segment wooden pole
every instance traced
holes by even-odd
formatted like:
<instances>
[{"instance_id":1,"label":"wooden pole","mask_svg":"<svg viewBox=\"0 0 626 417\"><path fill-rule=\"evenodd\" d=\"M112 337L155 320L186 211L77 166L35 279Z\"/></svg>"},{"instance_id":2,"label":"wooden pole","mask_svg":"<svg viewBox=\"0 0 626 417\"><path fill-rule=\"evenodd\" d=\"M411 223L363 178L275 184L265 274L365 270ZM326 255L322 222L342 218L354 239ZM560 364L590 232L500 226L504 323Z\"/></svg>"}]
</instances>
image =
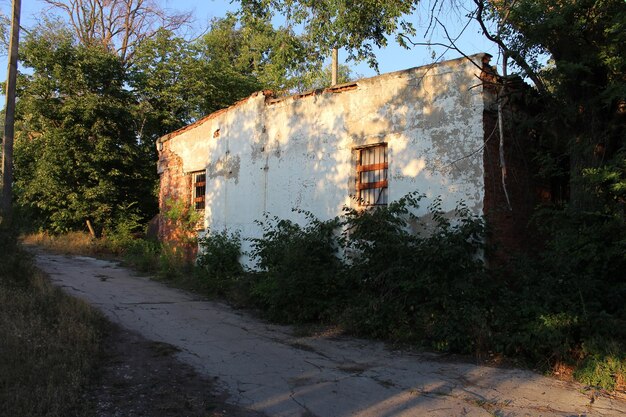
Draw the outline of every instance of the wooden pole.
<instances>
[{"instance_id":1,"label":"wooden pole","mask_svg":"<svg viewBox=\"0 0 626 417\"><path fill-rule=\"evenodd\" d=\"M11 34L9 50L6 92L5 122L2 149L2 210L4 217L10 219L12 212L12 193L13 171L13 153L14 131L15 104L18 52L20 20L21 4L21 0L13 0L12 15Z\"/></svg>"},{"instance_id":2,"label":"wooden pole","mask_svg":"<svg viewBox=\"0 0 626 417\"><path fill-rule=\"evenodd\" d=\"M337 85L338 81L338 48L333 48L332 51L332 56L331 77L331 86L333 86Z\"/></svg>"}]
</instances>

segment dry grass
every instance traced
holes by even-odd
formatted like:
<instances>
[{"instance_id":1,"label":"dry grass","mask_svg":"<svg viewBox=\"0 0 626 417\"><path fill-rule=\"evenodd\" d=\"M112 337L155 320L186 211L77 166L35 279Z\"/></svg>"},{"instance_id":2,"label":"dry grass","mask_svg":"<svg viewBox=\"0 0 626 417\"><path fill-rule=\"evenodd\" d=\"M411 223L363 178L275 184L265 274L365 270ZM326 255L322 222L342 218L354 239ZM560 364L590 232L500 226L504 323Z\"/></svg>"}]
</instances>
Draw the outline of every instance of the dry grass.
<instances>
[{"instance_id":1,"label":"dry grass","mask_svg":"<svg viewBox=\"0 0 626 417\"><path fill-rule=\"evenodd\" d=\"M106 246L102 240L92 238L88 233L82 232L71 232L61 235L52 235L42 232L22 236L21 240L23 244L40 246L46 249L59 253L75 255L93 255L102 254L107 252Z\"/></svg>"},{"instance_id":2,"label":"dry grass","mask_svg":"<svg viewBox=\"0 0 626 417\"><path fill-rule=\"evenodd\" d=\"M0 416L88 416L93 414L89 402L83 398L84 387L88 384L92 371L100 356L100 343L103 318L85 303L66 295L59 289L52 286L44 275L32 268L28 255L11 244L8 237L0 230L0 236L4 241L0 246L0 307Z\"/></svg>"}]
</instances>

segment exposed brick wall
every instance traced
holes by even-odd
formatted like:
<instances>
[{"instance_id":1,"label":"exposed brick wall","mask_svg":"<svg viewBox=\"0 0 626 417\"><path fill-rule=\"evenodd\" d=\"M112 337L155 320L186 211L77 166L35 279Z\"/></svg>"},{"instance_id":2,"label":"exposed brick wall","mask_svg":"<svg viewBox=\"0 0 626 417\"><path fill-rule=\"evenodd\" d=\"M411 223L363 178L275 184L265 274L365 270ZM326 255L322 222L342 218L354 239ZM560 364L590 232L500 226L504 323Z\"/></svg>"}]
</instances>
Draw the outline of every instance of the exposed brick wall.
<instances>
[{"instance_id":1,"label":"exposed brick wall","mask_svg":"<svg viewBox=\"0 0 626 417\"><path fill-rule=\"evenodd\" d=\"M170 141L160 142L162 148L159 152L158 170L160 174L159 197L158 236L160 241L169 243L174 251L182 251L185 259L194 259L197 252L197 245L189 242L195 238L195 233L186 232L180 229L178 224L174 221L163 216L170 208L172 201L182 201L187 209L191 209L191 188L192 176L185 173L183 169L183 162L181 158L170 149Z\"/></svg>"},{"instance_id":2,"label":"exposed brick wall","mask_svg":"<svg viewBox=\"0 0 626 417\"><path fill-rule=\"evenodd\" d=\"M489 242L495 250L487 260L493 264L503 264L516 252L529 252L533 246L534 234L528 224L537 201L529 152L532 142L526 133L518 128L514 121L515 115L524 110L513 104L511 100L507 100L503 112L504 129L503 151L506 170L505 179L506 193L502 182L503 172L500 157L500 133L498 127L497 91L496 76L485 70L483 77L485 84L486 105L483 120L485 136L485 145L483 154L484 172L484 204L483 209L489 232Z\"/></svg>"}]
</instances>

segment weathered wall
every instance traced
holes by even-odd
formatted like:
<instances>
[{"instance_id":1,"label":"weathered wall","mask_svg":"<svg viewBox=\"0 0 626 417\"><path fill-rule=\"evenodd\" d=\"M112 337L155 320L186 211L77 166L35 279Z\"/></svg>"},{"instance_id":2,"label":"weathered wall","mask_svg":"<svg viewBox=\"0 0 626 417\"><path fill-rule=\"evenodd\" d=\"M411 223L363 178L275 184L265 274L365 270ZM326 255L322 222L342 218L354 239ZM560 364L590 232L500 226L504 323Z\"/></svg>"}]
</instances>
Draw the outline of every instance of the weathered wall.
<instances>
[{"instance_id":1,"label":"weathered wall","mask_svg":"<svg viewBox=\"0 0 626 417\"><path fill-rule=\"evenodd\" d=\"M263 217L263 213L296 220L302 218L291 209L304 209L323 219L339 214L343 206L354 204L355 180L354 148L365 144L388 143L389 201L395 200L412 191L424 192L429 200L442 195L444 210L453 210L459 200L464 200L476 214L482 214L484 193L483 183L484 175L482 152L484 135L483 118L484 106L483 87L479 78L483 55L472 57L477 65L463 59L388 74L312 94L273 100L268 93L258 93L230 108L212 115L182 130L161 138L160 164L162 195L178 195L185 180L178 175L207 168L207 204L205 212L205 227L213 229L238 229L244 237L259 237L260 227L253 222Z\"/></svg>"},{"instance_id":2,"label":"weathered wall","mask_svg":"<svg viewBox=\"0 0 626 417\"><path fill-rule=\"evenodd\" d=\"M503 100L502 115L503 134L500 138L497 103L498 87L490 82L496 82L494 74L483 74L483 78L487 81L485 88L486 98L483 120L485 135L485 146L483 154L485 171L484 186L484 213L489 229L489 241L492 251L488 260L495 265L504 265L515 253L537 251L542 242L529 224L534 208L539 202L536 188L537 184L533 183L531 149L533 145L526 132L519 127L518 118L527 112L520 104L518 95L523 94L524 86L521 82L508 86L507 97Z\"/></svg>"}]
</instances>

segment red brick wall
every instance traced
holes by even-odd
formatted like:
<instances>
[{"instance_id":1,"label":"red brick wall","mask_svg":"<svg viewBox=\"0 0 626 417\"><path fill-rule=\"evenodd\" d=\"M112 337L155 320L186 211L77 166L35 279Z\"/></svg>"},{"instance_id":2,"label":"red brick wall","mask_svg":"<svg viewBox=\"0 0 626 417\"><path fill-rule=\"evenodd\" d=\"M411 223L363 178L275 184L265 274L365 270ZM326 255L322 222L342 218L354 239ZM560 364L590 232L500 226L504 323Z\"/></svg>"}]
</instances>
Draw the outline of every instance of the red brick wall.
<instances>
[{"instance_id":1,"label":"red brick wall","mask_svg":"<svg viewBox=\"0 0 626 417\"><path fill-rule=\"evenodd\" d=\"M162 148L159 153L159 159L158 163L160 175L159 196L158 237L163 242L169 243L173 250L183 252L185 259L193 259L197 251L197 246L194 242L195 236L195 232L181 230L179 223L172 219L169 219L163 214L169 211L173 201L180 201L184 202L185 208L191 211L191 188L192 176L184 173L182 159L170 149L170 141L161 142Z\"/></svg>"},{"instance_id":2,"label":"red brick wall","mask_svg":"<svg viewBox=\"0 0 626 417\"><path fill-rule=\"evenodd\" d=\"M515 100L507 100L503 110L504 134L503 147L506 172L504 181L508 195L508 203L502 181L503 173L500 158L500 133L498 128L497 93L496 77L486 72L482 74L485 81L485 92L487 105L484 111L483 120L485 136L485 145L483 154L484 172L484 213L489 230L488 241L495 250L489 257L488 261L493 264L501 264L517 252L527 252L532 249L533 233L528 225L537 201L535 194L529 149L532 143L527 134L516 125L515 118L524 109L511 103Z\"/></svg>"}]
</instances>

